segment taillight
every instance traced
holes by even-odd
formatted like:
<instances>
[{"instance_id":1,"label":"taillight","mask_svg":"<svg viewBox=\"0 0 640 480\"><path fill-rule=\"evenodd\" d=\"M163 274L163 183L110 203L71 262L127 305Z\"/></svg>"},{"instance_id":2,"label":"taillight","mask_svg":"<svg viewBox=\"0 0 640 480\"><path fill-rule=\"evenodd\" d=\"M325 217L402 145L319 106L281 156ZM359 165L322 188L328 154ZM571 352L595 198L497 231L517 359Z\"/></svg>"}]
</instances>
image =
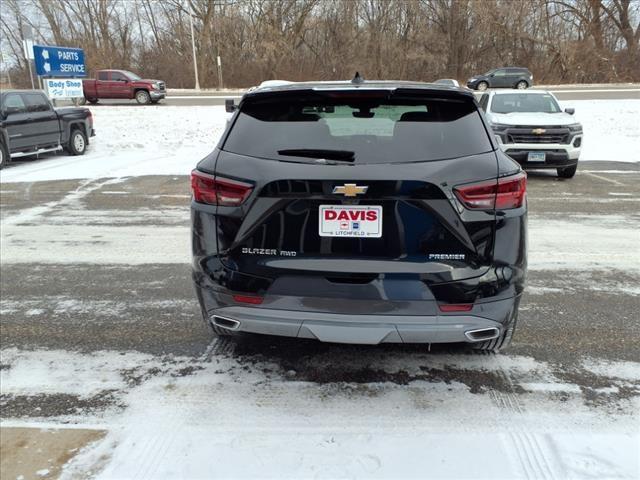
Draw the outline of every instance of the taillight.
<instances>
[{"instance_id":1,"label":"taillight","mask_svg":"<svg viewBox=\"0 0 640 480\"><path fill-rule=\"evenodd\" d=\"M473 304L441 304L440 306L439 304L439 309L443 312L462 312L471 311L473 307Z\"/></svg>"},{"instance_id":2,"label":"taillight","mask_svg":"<svg viewBox=\"0 0 640 480\"><path fill-rule=\"evenodd\" d=\"M229 206L236 206L242 204L250 194L253 188L251 184L229 179L217 177L195 170L191 171L191 185L193 197L196 202L214 205Z\"/></svg>"},{"instance_id":3,"label":"taillight","mask_svg":"<svg viewBox=\"0 0 640 480\"><path fill-rule=\"evenodd\" d=\"M256 296L238 295L233 295L233 299L237 302L257 305L262 304L263 301L263 297Z\"/></svg>"},{"instance_id":4,"label":"taillight","mask_svg":"<svg viewBox=\"0 0 640 480\"><path fill-rule=\"evenodd\" d=\"M465 185L455 187L454 191L459 200L468 208L473 209L511 209L521 207L524 203L526 191L526 173L521 172L516 175L500 178L496 181L492 181Z\"/></svg>"}]
</instances>

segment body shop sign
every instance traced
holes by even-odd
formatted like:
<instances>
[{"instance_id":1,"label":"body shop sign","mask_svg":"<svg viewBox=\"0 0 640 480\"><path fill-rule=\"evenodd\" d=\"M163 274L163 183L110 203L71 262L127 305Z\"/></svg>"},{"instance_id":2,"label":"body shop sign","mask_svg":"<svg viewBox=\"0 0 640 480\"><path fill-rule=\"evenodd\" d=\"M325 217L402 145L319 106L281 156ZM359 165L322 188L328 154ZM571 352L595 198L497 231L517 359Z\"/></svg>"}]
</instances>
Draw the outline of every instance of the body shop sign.
<instances>
[{"instance_id":1,"label":"body shop sign","mask_svg":"<svg viewBox=\"0 0 640 480\"><path fill-rule=\"evenodd\" d=\"M45 79L46 88L49 98L54 99L66 99L84 97L82 80L78 79Z\"/></svg>"}]
</instances>

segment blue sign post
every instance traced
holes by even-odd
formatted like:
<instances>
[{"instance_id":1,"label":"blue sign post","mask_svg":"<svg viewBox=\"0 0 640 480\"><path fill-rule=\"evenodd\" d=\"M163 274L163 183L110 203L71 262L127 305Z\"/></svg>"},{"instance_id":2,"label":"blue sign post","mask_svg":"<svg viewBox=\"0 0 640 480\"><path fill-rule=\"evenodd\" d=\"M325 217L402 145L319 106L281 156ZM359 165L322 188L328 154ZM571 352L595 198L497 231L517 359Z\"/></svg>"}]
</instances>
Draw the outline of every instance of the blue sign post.
<instances>
[{"instance_id":1,"label":"blue sign post","mask_svg":"<svg viewBox=\"0 0 640 480\"><path fill-rule=\"evenodd\" d=\"M87 76L84 59L84 52L82 49L51 46L46 46L34 45L33 47L36 69L38 76L55 77L82 77Z\"/></svg>"}]
</instances>

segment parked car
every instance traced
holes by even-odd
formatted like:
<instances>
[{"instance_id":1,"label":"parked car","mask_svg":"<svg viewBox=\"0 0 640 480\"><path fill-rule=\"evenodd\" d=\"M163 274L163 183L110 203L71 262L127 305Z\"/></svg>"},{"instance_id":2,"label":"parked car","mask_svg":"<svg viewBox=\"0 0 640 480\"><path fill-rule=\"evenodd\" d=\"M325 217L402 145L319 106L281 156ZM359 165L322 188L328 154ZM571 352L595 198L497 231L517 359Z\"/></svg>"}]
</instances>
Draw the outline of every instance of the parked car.
<instances>
[{"instance_id":1,"label":"parked car","mask_svg":"<svg viewBox=\"0 0 640 480\"><path fill-rule=\"evenodd\" d=\"M78 107L54 108L44 92L37 90L5 90L0 93L0 168L4 167L12 158L35 155L62 150L63 148L73 155L83 155L89 144L89 138L95 135L92 115L90 109Z\"/></svg>"},{"instance_id":2,"label":"parked car","mask_svg":"<svg viewBox=\"0 0 640 480\"><path fill-rule=\"evenodd\" d=\"M527 89L533 85L533 74L527 68L517 67L506 67L491 70L483 75L477 75L471 78L467 82L467 87L471 89L483 91L489 88L508 88Z\"/></svg>"},{"instance_id":3,"label":"parked car","mask_svg":"<svg viewBox=\"0 0 640 480\"><path fill-rule=\"evenodd\" d=\"M563 111L554 95L548 91L532 90L525 92L493 91L482 94L479 102L500 144L501 149L527 169L556 169L559 177L572 178L576 172L581 149L583 134L583 127L574 117L574 109L568 108Z\"/></svg>"},{"instance_id":4,"label":"parked car","mask_svg":"<svg viewBox=\"0 0 640 480\"><path fill-rule=\"evenodd\" d=\"M99 99L134 99L140 104L156 103L166 97L166 89L165 82L160 80L143 79L136 74L129 71L121 70L101 70L96 72L95 79L87 79L83 80L84 99L93 104L97 103Z\"/></svg>"},{"instance_id":5,"label":"parked car","mask_svg":"<svg viewBox=\"0 0 640 480\"><path fill-rule=\"evenodd\" d=\"M205 323L219 336L243 332L315 339L327 342L373 344L466 342L477 349L494 351L508 346L515 328L526 268L526 175L518 164L501 151L471 92L425 83L365 81L358 77L356 82L307 82L255 88L243 96L215 150L199 163L191 175L193 278Z\"/></svg>"},{"instance_id":6,"label":"parked car","mask_svg":"<svg viewBox=\"0 0 640 480\"><path fill-rule=\"evenodd\" d=\"M432 83L442 85L447 85L455 87L459 87L459 83L457 80L453 79L439 79L435 81Z\"/></svg>"}]
</instances>

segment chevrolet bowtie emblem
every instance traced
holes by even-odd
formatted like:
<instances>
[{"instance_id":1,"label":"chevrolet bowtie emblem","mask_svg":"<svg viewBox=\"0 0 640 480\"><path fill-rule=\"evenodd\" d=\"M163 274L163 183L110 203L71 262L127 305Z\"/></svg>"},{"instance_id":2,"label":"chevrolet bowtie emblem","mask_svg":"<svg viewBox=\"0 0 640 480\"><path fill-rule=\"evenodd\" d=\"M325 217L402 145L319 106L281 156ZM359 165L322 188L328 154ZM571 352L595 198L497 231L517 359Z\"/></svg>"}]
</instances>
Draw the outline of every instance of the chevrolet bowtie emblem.
<instances>
[{"instance_id":1,"label":"chevrolet bowtie emblem","mask_svg":"<svg viewBox=\"0 0 640 480\"><path fill-rule=\"evenodd\" d=\"M532 130L532 133L538 135L544 134L546 131L545 129L541 128L537 128Z\"/></svg>"},{"instance_id":2,"label":"chevrolet bowtie emblem","mask_svg":"<svg viewBox=\"0 0 640 480\"><path fill-rule=\"evenodd\" d=\"M354 197L359 194L363 194L367 192L369 186L361 186L354 184L345 184L342 186L335 186L333 190L333 194L342 194L347 197Z\"/></svg>"}]
</instances>

